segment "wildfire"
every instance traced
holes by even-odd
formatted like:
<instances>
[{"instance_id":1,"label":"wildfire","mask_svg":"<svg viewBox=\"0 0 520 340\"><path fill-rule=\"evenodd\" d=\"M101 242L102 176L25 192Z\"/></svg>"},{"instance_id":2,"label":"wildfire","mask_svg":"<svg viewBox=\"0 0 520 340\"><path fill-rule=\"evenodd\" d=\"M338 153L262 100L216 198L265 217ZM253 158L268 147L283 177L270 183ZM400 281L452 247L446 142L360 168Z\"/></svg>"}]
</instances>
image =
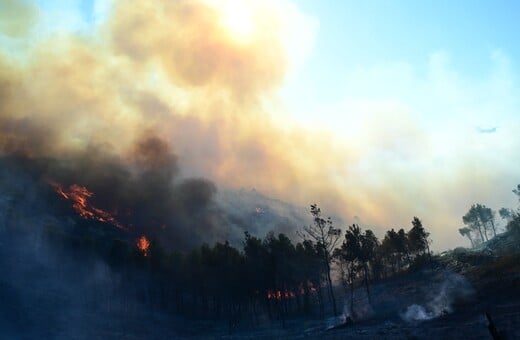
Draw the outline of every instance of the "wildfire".
<instances>
[{"instance_id":1,"label":"wildfire","mask_svg":"<svg viewBox=\"0 0 520 340\"><path fill-rule=\"evenodd\" d=\"M281 300L282 298L286 299L295 298L295 293L289 290L282 291L278 290L279 291L274 291L268 290L267 293L267 298L270 299L274 299Z\"/></svg>"},{"instance_id":2,"label":"wildfire","mask_svg":"<svg viewBox=\"0 0 520 340\"><path fill-rule=\"evenodd\" d=\"M95 220L106 223L109 223L119 228L125 229L123 225L119 222L109 213L101 209L95 207L88 202L88 199L93 197L94 193L90 192L87 188L76 184L71 184L68 188L64 188L61 184L54 182L50 182L51 185L59 195L68 200L72 201L72 207L82 218Z\"/></svg>"},{"instance_id":3,"label":"wildfire","mask_svg":"<svg viewBox=\"0 0 520 340\"><path fill-rule=\"evenodd\" d=\"M150 244L149 240L144 236L141 236L138 240L136 246L137 244L137 248L142 252L145 257L148 256L148 255Z\"/></svg>"},{"instance_id":4,"label":"wildfire","mask_svg":"<svg viewBox=\"0 0 520 340\"><path fill-rule=\"evenodd\" d=\"M271 300L277 299L275 300L287 299L291 299L296 297L296 293L294 291L285 289L287 290L281 291L283 290L267 290L267 298ZM307 292L313 294L317 293L317 289L310 285ZM298 294L302 296L306 294L305 288L301 287ZM258 294L258 290L256 293Z\"/></svg>"}]
</instances>

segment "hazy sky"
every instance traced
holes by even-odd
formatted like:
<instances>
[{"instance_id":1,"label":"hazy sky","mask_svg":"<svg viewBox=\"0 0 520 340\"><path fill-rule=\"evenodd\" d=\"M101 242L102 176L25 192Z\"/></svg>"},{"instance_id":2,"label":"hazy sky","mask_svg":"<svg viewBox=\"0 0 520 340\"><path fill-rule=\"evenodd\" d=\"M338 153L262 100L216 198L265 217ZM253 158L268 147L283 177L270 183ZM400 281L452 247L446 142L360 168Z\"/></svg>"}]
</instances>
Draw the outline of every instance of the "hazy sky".
<instances>
[{"instance_id":1,"label":"hazy sky","mask_svg":"<svg viewBox=\"0 0 520 340\"><path fill-rule=\"evenodd\" d=\"M479 202L494 208L517 206L512 190L520 181L520 163L517 159L520 148L520 92L518 76L520 49L518 42L520 4L516 1L312 1L192 1L190 5L168 7L165 3L190 3L185 1L153 1L133 7L133 2L98 0L68 1L38 0L32 1L8 1L0 7L0 41L4 53L20 60L35 54L35 47L64 46L56 37L75 36L74 46L90 47L97 63L111 75L92 82L126 84L136 79L139 86L124 90L148 95L137 104L120 104L122 90L103 91L103 100L128 113L121 134L133 131L155 111L165 112L165 120L150 127L170 136L186 172L211 178L223 186L253 187L272 195L301 205L316 201L351 223L356 219L380 232L391 227L408 227L416 214L432 232L434 249L444 249L466 243L456 230L462 225L461 217L472 203ZM74 126L76 139L102 131L98 121L105 113L83 126ZM55 104L49 105L46 117L58 117ZM187 125L196 132L187 136L183 131ZM84 97L78 93L74 103L84 103ZM91 79L86 69L78 79ZM208 108L209 103L221 105L220 109ZM78 57L70 57L73 64L79 63ZM210 7L217 15L205 13Z\"/></svg>"},{"instance_id":2,"label":"hazy sky","mask_svg":"<svg viewBox=\"0 0 520 340\"><path fill-rule=\"evenodd\" d=\"M394 200L410 206L420 216L427 215L431 207L438 214L451 214L453 219L440 228L449 230L467 205L479 201L497 209L502 205L513 206L517 204L511 194L511 189L519 179L520 163L516 160L520 145L520 93L518 74L520 46L517 42L519 2L511 1L309 1L297 1L301 10L316 21L315 39L304 64L289 80L283 91L287 107L309 125L319 125L336 132L345 143L357 145L363 154L356 164L346 166L356 169L354 182L361 181L361 186L374 197L396 190ZM452 232L446 234L446 243L460 242ZM438 241L435 247L444 248L443 241Z\"/></svg>"}]
</instances>

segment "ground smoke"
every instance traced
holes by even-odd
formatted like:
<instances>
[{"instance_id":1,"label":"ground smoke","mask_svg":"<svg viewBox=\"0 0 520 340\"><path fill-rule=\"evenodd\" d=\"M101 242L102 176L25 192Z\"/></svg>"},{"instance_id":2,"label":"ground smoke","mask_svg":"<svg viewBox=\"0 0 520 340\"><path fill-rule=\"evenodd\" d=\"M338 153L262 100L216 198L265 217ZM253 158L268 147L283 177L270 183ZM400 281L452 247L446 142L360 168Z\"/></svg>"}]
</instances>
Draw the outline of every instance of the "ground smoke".
<instances>
[{"instance_id":1,"label":"ground smoke","mask_svg":"<svg viewBox=\"0 0 520 340\"><path fill-rule=\"evenodd\" d=\"M435 294L429 301L422 305L420 304L413 304L407 307L405 311L399 314L402 319L409 322L418 321L429 320L452 312L454 303L459 300L469 297L469 296L475 292L470 283L461 275L453 273L447 273L444 281L437 287L432 287L431 292Z\"/></svg>"}]
</instances>

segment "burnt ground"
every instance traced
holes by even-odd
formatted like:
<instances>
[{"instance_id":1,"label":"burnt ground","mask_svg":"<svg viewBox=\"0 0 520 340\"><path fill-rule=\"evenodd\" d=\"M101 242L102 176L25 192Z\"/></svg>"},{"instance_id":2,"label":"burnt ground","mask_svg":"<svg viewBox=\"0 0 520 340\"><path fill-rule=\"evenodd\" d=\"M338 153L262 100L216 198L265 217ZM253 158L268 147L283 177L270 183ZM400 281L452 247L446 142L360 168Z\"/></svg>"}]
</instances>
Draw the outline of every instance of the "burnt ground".
<instances>
[{"instance_id":1,"label":"burnt ground","mask_svg":"<svg viewBox=\"0 0 520 340\"><path fill-rule=\"evenodd\" d=\"M376 283L371 288L371 301L369 305L365 289L357 289L354 301L357 320L349 326L334 328L333 325L341 325L341 319L331 318L324 320L287 320L284 327L279 323L266 323L251 329L246 328L232 333L226 330L201 324L196 329L211 329L212 337L226 339L343 339L347 338L360 339L491 339L486 312L491 316L496 328L505 339L520 339L520 256L507 253L493 253L460 249L436 258L434 269L429 267ZM185 337L208 338L207 333L194 331ZM418 310L426 314L413 313ZM340 296L339 300L349 301ZM348 302L343 310L348 310Z\"/></svg>"},{"instance_id":2,"label":"burnt ground","mask_svg":"<svg viewBox=\"0 0 520 340\"><path fill-rule=\"evenodd\" d=\"M429 320L404 320L402 315L411 300L424 301L424 289L417 288L416 284L424 280L418 280L417 274L410 277L405 277L389 282L380 284L373 290L380 290L379 294L374 292L374 308L387 308L384 312L373 312L374 314L343 328L326 330L333 322L313 321L301 322L297 320L289 321L285 329L278 328L272 329L267 328L244 334L227 335L222 334L221 337L230 339L253 338L276 339L282 338L291 339L311 338L328 339L343 339L347 338L360 339L491 339L485 312L490 314L498 330L509 339L520 339L520 297L518 290L504 294L500 290L500 278L496 281L497 289L494 293L475 290L468 296L460 296L454 300L451 312L433 318ZM393 301L393 307L384 306L385 302L377 302L378 297L384 300ZM430 275L424 275L425 280Z\"/></svg>"},{"instance_id":3,"label":"burnt ground","mask_svg":"<svg viewBox=\"0 0 520 340\"><path fill-rule=\"evenodd\" d=\"M341 318L315 319L296 319L286 320L284 325L279 321L264 321L253 325L245 323L230 331L227 324L201 321L187 321L179 328L175 338L184 339L381 339L491 339L485 312L490 314L498 331L507 339L520 339L520 277L518 256L513 256L492 258L477 266L465 266L463 271L456 267L457 261L449 256L440 260L435 270L423 269L412 273L408 273L374 284L371 289L372 302L369 307L364 289L356 289L355 309L358 320L348 326L335 328L332 326L341 324ZM405 314L411 305L422 306L430 320L415 320L421 315ZM341 295L338 300L346 300Z\"/></svg>"}]
</instances>

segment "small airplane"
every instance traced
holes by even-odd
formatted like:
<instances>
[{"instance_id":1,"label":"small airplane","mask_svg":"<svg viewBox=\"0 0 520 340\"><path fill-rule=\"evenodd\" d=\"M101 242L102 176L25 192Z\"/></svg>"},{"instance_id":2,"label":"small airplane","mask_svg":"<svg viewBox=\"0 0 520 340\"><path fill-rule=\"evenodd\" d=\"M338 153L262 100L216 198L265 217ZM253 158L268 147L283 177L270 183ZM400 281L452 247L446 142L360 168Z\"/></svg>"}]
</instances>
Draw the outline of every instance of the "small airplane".
<instances>
[{"instance_id":1,"label":"small airplane","mask_svg":"<svg viewBox=\"0 0 520 340\"><path fill-rule=\"evenodd\" d=\"M477 131L480 133L496 133L498 128L498 127L483 128L479 127L478 126Z\"/></svg>"}]
</instances>

